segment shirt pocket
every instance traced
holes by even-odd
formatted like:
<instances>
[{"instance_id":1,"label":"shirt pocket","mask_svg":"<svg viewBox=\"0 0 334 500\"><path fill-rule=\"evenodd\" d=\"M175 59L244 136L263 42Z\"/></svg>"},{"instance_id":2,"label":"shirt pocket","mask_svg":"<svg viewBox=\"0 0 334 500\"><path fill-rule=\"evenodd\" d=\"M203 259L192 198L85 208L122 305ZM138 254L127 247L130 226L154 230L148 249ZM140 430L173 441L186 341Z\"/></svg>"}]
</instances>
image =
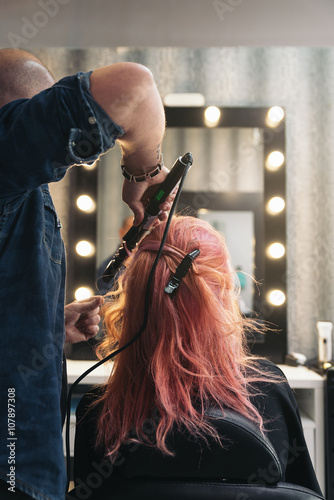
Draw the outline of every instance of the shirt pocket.
<instances>
[{"instance_id":1,"label":"shirt pocket","mask_svg":"<svg viewBox=\"0 0 334 500\"><path fill-rule=\"evenodd\" d=\"M43 242L45 246L50 258L53 262L57 264L61 264L62 260L63 252L63 243L60 230L62 226L57 214L54 206L52 200L50 193L48 191L42 190L43 199L44 203L44 227Z\"/></svg>"},{"instance_id":2,"label":"shirt pocket","mask_svg":"<svg viewBox=\"0 0 334 500\"><path fill-rule=\"evenodd\" d=\"M24 203L26 198L26 194L11 198L3 203L0 203L0 251L4 242L5 246L7 241L8 236L14 232L12 225L13 223L13 219L20 208ZM16 234L21 230L15 232Z\"/></svg>"}]
</instances>

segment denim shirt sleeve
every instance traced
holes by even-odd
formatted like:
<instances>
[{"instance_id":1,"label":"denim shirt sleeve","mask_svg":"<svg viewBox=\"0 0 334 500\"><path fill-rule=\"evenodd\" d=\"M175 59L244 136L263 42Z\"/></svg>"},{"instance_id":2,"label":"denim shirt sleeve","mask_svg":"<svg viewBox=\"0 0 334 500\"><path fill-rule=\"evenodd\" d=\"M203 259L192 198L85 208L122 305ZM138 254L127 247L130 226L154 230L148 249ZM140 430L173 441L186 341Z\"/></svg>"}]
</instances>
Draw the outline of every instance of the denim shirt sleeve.
<instances>
[{"instance_id":1,"label":"denim shirt sleeve","mask_svg":"<svg viewBox=\"0 0 334 500\"><path fill-rule=\"evenodd\" d=\"M43 184L60 180L66 173L67 168L75 164L94 162L99 156L114 146L116 139L124 134L123 129L112 121L90 94L89 73L80 73L64 78L50 88L43 91L30 99L20 99L3 106L0 110L0 198L6 198L30 188L36 187Z\"/></svg>"}]
</instances>

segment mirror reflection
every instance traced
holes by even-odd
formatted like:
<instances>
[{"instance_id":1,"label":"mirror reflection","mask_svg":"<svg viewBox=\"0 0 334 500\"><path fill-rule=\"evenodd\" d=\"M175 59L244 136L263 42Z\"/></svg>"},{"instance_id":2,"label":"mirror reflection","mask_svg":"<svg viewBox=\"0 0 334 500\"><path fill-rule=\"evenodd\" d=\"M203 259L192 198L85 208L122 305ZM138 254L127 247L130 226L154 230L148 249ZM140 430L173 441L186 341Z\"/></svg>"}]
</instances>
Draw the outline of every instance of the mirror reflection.
<instances>
[{"instance_id":1,"label":"mirror reflection","mask_svg":"<svg viewBox=\"0 0 334 500\"><path fill-rule=\"evenodd\" d=\"M240 284L240 306L243 313L249 315L254 311L255 285L254 281L251 277L259 274L256 270L255 254L256 250L254 211L250 210L231 210L209 210L206 205L210 202L219 194L223 193L234 194L239 198L244 193L252 193L255 204L260 207L263 202L264 179L263 162L263 138L262 130L258 128L236 128L220 127L216 128L196 127L167 127L164 143L165 164L169 166L181 151L190 150L194 157L194 164L185 182L184 189L188 194L195 193L190 202L192 208L201 207L197 212L197 216L210 222L225 237L236 273L236 284ZM222 118L219 108L210 106L207 110L219 110L218 118ZM210 127L213 127L215 117L213 113ZM204 119L206 124L208 113L204 112ZM205 191L204 197L198 193ZM210 200L205 199L210 192Z\"/></svg>"},{"instance_id":2,"label":"mirror reflection","mask_svg":"<svg viewBox=\"0 0 334 500\"><path fill-rule=\"evenodd\" d=\"M255 237L254 230L254 213L250 211L225 211L200 209L198 212L198 217L208 222L218 231L224 236L231 256L231 260L236 274L235 278L236 286L240 291L239 307L242 313L246 316L251 316L254 309L255 284L252 277L255 273L254 250Z\"/></svg>"}]
</instances>

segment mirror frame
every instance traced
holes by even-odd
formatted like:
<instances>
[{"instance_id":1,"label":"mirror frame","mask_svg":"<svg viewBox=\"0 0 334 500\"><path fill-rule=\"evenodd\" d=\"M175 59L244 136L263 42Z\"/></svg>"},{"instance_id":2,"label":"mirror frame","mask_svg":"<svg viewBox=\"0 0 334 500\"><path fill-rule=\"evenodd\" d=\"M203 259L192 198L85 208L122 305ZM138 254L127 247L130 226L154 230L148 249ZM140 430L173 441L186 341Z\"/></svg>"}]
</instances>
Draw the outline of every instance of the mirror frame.
<instances>
[{"instance_id":1,"label":"mirror frame","mask_svg":"<svg viewBox=\"0 0 334 500\"><path fill-rule=\"evenodd\" d=\"M261 129L263 134L263 152L264 186L263 200L260 210L250 193L222 193L211 196L210 192L181 193L179 209L182 203L197 209L202 207L197 205L190 199L195 195L200 195L208 201L204 208L215 210L235 210L240 207L254 211L256 245L255 276L259 283L259 295L255 302L255 312L272 326L273 331L269 331L264 335L256 336L250 344L252 353L269 357L276 363L284 363L287 349L287 300L280 306L271 306L267 299L268 290L279 288L286 294L286 255L279 259L269 259L265 250L268 244L278 240L286 247L286 210L273 216L267 212L266 207L269 199L274 196L281 196L285 200L285 162L277 171L269 171L266 167L266 158L271 151L279 150L285 155L285 124L283 119L278 127L274 128L269 127L266 122L267 113L270 107L219 107L222 115L217 127L244 127ZM96 241L97 213L85 214L75 208L74 197L70 209L70 223L67 247L68 258L67 273L67 301L74 300L74 291L79 286L86 285L95 291L96 269L95 256L84 258L79 257L75 251L76 242L80 239ZM167 127L204 127L204 107L169 107L165 107ZM84 191L97 200L97 168L85 171L73 169L68 173L70 177L70 191L74 194ZM80 359L95 359L88 341L74 346L68 356ZM262 225L257 222L263 221Z\"/></svg>"},{"instance_id":2,"label":"mirror frame","mask_svg":"<svg viewBox=\"0 0 334 500\"><path fill-rule=\"evenodd\" d=\"M284 117L277 127L270 127L267 123L267 115L270 107L218 107L221 112L221 118L216 127L258 128L262 130L263 144L263 162L264 176L263 197L260 207L255 194L249 193L219 193L182 191L179 201L178 211L187 210L196 215L199 209L204 208L211 210L251 210L254 214L255 252L255 278L259 285L256 289L259 293L254 300L254 312L260 320L265 320L271 329L264 334L256 335L250 342L250 350L255 354L268 357L276 363L284 363L287 350L287 322L286 251L284 256L278 259L270 258L266 252L267 246L276 241L282 243L286 249L286 208L278 214L270 214L267 209L268 201L274 196L281 196L285 201L286 191L285 187L286 179L285 125ZM205 107L175 107L165 106L167 127L180 128L198 127L205 128L204 117ZM269 154L275 150L281 151L285 159L283 165L275 171L266 169L266 161ZM268 292L276 289L283 291L286 298L284 303L279 306L272 306L268 300Z\"/></svg>"}]
</instances>

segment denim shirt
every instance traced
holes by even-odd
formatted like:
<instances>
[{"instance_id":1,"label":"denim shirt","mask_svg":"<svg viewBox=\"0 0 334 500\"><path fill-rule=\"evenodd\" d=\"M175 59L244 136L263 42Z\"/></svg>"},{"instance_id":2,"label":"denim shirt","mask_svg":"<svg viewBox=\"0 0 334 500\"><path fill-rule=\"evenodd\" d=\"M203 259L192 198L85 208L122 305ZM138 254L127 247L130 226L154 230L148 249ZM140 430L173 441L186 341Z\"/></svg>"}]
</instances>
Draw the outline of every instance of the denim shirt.
<instances>
[{"instance_id":1,"label":"denim shirt","mask_svg":"<svg viewBox=\"0 0 334 500\"><path fill-rule=\"evenodd\" d=\"M114 145L115 140L125 132L112 121L92 97L89 91L89 73L80 73L64 79L32 98L13 101L0 109L0 322L1 347L0 380L0 479L7 482L9 492L20 490L39 500L64 500L66 478L63 448L60 406L64 328L65 254L60 230L61 226L49 192L48 183L60 180L72 164L92 162Z\"/></svg>"}]
</instances>

